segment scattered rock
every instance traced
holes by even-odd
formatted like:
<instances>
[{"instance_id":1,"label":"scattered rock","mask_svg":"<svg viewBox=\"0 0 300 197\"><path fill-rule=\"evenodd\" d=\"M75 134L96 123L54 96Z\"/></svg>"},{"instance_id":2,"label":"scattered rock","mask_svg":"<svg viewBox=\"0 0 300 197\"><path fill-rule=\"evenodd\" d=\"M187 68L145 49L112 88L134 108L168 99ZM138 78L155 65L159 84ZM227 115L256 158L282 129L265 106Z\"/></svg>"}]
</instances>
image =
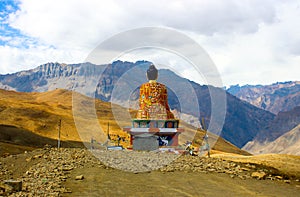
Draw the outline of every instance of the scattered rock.
<instances>
[{"instance_id":1,"label":"scattered rock","mask_svg":"<svg viewBox=\"0 0 300 197\"><path fill-rule=\"evenodd\" d=\"M290 184L292 182L289 180L284 180L284 183Z\"/></svg>"},{"instance_id":2,"label":"scattered rock","mask_svg":"<svg viewBox=\"0 0 300 197\"><path fill-rule=\"evenodd\" d=\"M64 171L70 171L74 169L73 167L66 167L61 169Z\"/></svg>"},{"instance_id":3,"label":"scattered rock","mask_svg":"<svg viewBox=\"0 0 300 197\"><path fill-rule=\"evenodd\" d=\"M28 162L29 162L33 159L30 157L25 159L27 163Z\"/></svg>"},{"instance_id":4,"label":"scattered rock","mask_svg":"<svg viewBox=\"0 0 300 197\"><path fill-rule=\"evenodd\" d=\"M276 179L281 180L284 178L281 176L275 176Z\"/></svg>"},{"instance_id":5,"label":"scattered rock","mask_svg":"<svg viewBox=\"0 0 300 197\"><path fill-rule=\"evenodd\" d=\"M239 168L243 171L250 171L250 169L245 167Z\"/></svg>"},{"instance_id":6,"label":"scattered rock","mask_svg":"<svg viewBox=\"0 0 300 197\"><path fill-rule=\"evenodd\" d=\"M266 178L266 179L271 180L275 180L275 178L270 175L267 177Z\"/></svg>"},{"instance_id":7,"label":"scattered rock","mask_svg":"<svg viewBox=\"0 0 300 197\"><path fill-rule=\"evenodd\" d=\"M33 158L35 159L40 158L44 155L42 154L37 154L39 155L34 155Z\"/></svg>"},{"instance_id":8,"label":"scattered rock","mask_svg":"<svg viewBox=\"0 0 300 197\"><path fill-rule=\"evenodd\" d=\"M84 176L83 175L79 175L75 177L75 180L83 180L84 178Z\"/></svg>"},{"instance_id":9,"label":"scattered rock","mask_svg":"<svg viewBox=\"0 0 300 197\"><path fill-rule=\"evenodd\" d=\"M251 175L251 177L256 178L260 180L265 178L267 174L264 172L253 172Z\"/></svg>"},{"instance_id":10,"label":"scattered rock","mask_svg":"<svg viewBox=\"0 0 300 197\"><path fill-rule=\"evenodd\" d=\"M3 153L2 156L2 157L6 158L4 157L7 157L11 155L8 153Z\"/></svg>"},{"instance_id":11,"label":"scattered rock","mask_svg":"<svg viewBox=\"0 0 300 197\"><path fill-rule=\"evenodd\" d=\"M16 191L17 192L22 190L22 181L14 180L5 180L4 183L5 185L9 185L12 189L12 191Z\"/></svg>"},{"instance_id":12,"label":"scattered rock","mask_svg":"<svg viewBox=\"0 0 300 197\"><path fill-rule=\"evenodd\" d=\"M2 183L0 183L0 192L1 190L3 194L8 194L12 192L13 192L13 187L9 185Z\"/></svg>"},{"instance_id":13,"label":"scattered rock","mask_svg":"<svg viewBox=\"0 0 300 197\"><path fill-rule=\"evenodd\" d=\"M39 162L35 164L32 164L22 176L23 190L13 194L13 196L59 196L63 193L70 193L70 191L63 187L62 183L69 178L70 171L77 168L82 167L87 164L88 165L92 164L95 166L101 167L105 166L87 150L83 149L75 148L67 149L61 148L59 151L55 148L50 148L46 150L44 149L38 149L27 153L28 161L39 158ZM3 175L7 177L13 177L11 171L6 168L9 166L1 165L0 168L0 175ZM10 189L11 186L6 185L6 189L0 189L0 196L5 195L7 194L2 192L10 190L12 192L14 191ZM36 156L29 157L29 155L34 155Z\"/></svg>"},{"instance_id":14,"label":"scattered rock","mask_svg":"<svg viewBox=\"0 0 300 197\"><path fill-rule=\"evenodd\" d=\"M68 189L63 192L64 193L72 193L72 191Z\"/></svg>"}]
</instances>

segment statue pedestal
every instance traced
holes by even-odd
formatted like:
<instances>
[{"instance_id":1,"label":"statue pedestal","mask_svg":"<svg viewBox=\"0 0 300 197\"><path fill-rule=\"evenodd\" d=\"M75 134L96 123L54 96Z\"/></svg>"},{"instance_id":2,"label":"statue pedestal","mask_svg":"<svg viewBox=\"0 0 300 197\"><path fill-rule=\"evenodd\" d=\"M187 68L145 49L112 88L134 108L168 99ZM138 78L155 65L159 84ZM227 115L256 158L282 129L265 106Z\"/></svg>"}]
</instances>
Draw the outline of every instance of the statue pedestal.
<instances>
[{"instance_id":1,"label":"statue pedestal","mask_svg":"<svg viewBox=\"0 0 300 197\"><path fill-rule=\"evenodd\" d=\"M178 139L179 135L185 130L182 128L123 128L123 130L129 134L130 134L130 145L132 145L135 138L135 136L141 135L144 134L151 134L157 136L159 142L159 146L178 146Z\"/></svg>"}]
</instances>

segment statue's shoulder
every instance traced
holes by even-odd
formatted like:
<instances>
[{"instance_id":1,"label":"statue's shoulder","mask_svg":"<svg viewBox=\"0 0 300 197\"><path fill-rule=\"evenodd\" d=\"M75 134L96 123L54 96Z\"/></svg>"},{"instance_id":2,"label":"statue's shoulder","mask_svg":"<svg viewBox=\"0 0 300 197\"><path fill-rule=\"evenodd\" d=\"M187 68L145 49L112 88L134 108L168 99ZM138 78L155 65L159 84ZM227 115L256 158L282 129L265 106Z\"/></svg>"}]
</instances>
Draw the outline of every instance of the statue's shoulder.
<instances>
[{"instance_id":1,"label":"statue's shoulder","mask_svg":"<svg viewBox=\"0 0 300 197\"><path fill-rule=\"evenodd\" d=\"M145 88L154 86L158 88L166 88L166 86L164 84L156 82L154 83L152 83L147 82L143 84L139 87L141 88Z\"/></svg>"},{"instance_id":2,"label":"statue's shoulder","mask_svg":"<svg viewBox=\"0 0 300 197\"><path fill-rule=\"evenodd\" d=\"M139 87L144 87L149 86L149 83L147 82L143 84Z\"/></svg>"},{"instance_id":3,"label":"statue's shoulder","mask_svg":"<svg viewBox=\"0 0 300 197\"><path fill-rule=\"evenodd\" d=\"M157 86L162 87L160 88L165 88L166 86L164 84L160 83L157 82Z\"/></svg>"}]
</instances>

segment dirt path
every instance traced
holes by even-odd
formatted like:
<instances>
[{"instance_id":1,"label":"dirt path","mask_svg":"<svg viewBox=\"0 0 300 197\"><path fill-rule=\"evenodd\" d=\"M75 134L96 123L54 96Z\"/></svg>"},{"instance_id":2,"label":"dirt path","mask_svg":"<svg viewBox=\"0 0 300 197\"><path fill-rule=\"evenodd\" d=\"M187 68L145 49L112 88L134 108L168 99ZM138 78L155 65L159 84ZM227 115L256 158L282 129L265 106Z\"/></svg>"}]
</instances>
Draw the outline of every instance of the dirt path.
<instances>
[{"instance_id":1,"label":"dirt path","mask_svg":"<svg viewBox=\"0 0 300 197\"><path fill-rule=\"evenodd\" d=\"M73 192L68 194L63 194L63 196L146 196L299 196L300 191L300 187L294 184L288 184L278 181L260 180L250 179L242 180L238 178L232 178L227 174L191 172L169 172L165 173L157 171L135 174L118 170L93 167L89 168L76 169L70 174L71 178L64 183L64 186L70 189ZM75 176L83 174L85 178L82 180L75 180Z\"/></svg>"}]
</instances>

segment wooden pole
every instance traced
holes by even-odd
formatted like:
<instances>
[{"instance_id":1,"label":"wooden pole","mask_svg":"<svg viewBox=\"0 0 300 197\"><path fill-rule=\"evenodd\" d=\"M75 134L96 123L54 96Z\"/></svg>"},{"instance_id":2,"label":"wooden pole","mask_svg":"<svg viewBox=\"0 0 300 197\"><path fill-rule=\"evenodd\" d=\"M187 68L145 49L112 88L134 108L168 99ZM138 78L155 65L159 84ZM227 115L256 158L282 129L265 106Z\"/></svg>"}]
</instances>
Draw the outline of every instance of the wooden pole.
<instances>
[{"instance_id":1,"label":"wooden pole","mask_svg":"<svg viewBox=\"0 0 300 197\"><path fill-rule=\"evenodd\" d=\"M61 120L60 118L58 125L58 148L59 150L61 143L60 145L60 140L61 126Z\"/></svg>"},{"instance_id":2,"label":"wooden pole","mask_svg":"<svg viewBox=\"0 0 300 197\"><path fill-rule=\"evenodd\" d=\"M109 133L109 123L108 121L107 129L108 135Z\"/></svg>"},{"instance_id":3,"label":"wooden pole","mask_svg":"<svg viewBox=\"0 0 300 197\"><path fill-rule=\"evenodd\" d=\"M203 116L202 119L202 126L205 131L205 134L203 139L205 142L205 143L207 150L208 158L210 158L210 148L208 140L208 133L205 123Z\"/></svg>"},{"instance_id":4,"label":"wooden pole","mask_svg":"<svg viewBox=\"0 0 300 197\"><path fill-rule=\"evenodd\" d=\"M107 127L107 134L108 140L111 140L109 132L109 122L108 120Z\"/></svg>"}]
</instances>

